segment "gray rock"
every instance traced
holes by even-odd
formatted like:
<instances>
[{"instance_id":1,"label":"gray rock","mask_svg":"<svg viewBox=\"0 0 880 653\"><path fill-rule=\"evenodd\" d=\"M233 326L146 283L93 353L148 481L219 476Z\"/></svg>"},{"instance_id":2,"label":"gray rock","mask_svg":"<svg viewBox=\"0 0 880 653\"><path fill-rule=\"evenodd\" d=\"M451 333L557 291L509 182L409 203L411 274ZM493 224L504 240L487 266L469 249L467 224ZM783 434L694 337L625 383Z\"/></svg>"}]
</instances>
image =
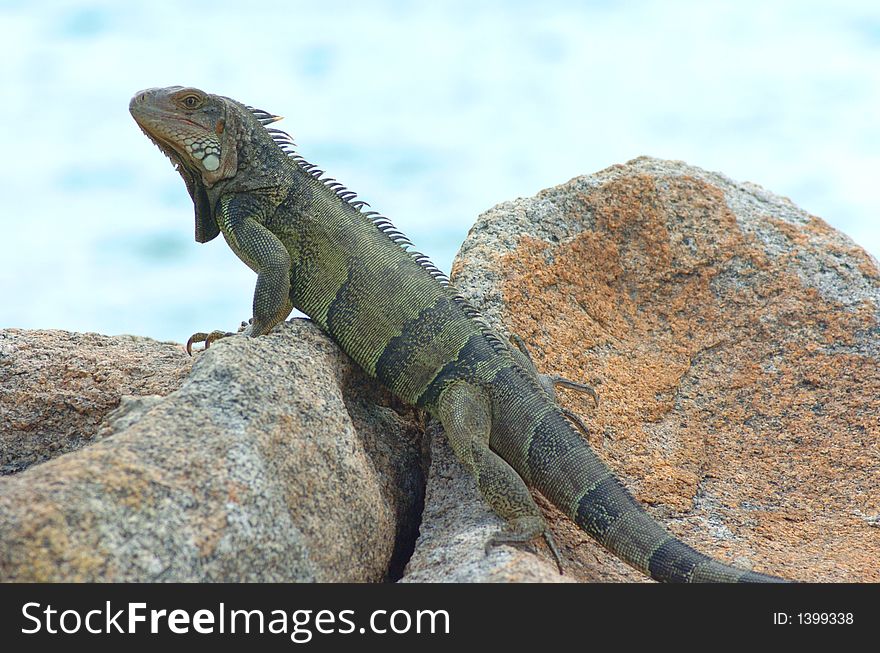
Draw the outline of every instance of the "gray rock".
<instances>
[{"instance_id":1,"label":"gray rock","mask_svg":"<svg viewBox=\"0 0 880 653\"><path fill-rule=\"evenodd\" d=\"M93 333L72 333L63 331L7 329L0 331L0 474L15 473L31 465L79 448L92 442L104 416L119 405L121 395L165 395L179 387L192 365L192 359L184 355L181 345L133 336L106 336Z\"/></svg>"},{"instance_id":2,"label":"gray rock","mask_svg":"<svg viewBox=\"0 0 880 653\"><path fill-rule=\"evenodd\" d=\"M101 432L106 435L89 446L0 480L0 580L12 581L379 581L401 566L413 539L422 492L418 426L411 413L399 414L389 396L366 379L313 324L298 319L259 339L229 338L198 356L190 377L166 398L147 397L125 402Z\"/></svg>"}]
</instances>

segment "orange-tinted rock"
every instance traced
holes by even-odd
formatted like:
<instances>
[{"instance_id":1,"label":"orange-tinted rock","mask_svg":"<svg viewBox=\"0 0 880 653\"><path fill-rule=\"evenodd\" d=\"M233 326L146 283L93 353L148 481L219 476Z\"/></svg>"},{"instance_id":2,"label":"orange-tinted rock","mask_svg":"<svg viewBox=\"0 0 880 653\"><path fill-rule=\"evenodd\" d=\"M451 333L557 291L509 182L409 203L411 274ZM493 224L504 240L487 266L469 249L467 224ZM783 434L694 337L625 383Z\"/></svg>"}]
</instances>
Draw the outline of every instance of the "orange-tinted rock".
<instances>
[{"instance_id":1,"label":"orange-tinted rock","mask_svg":"<svg viewBox=\"0 0 880 653\"><path fill-rule=\"evenodd\" d=\"M602 400L596 409L589 398L562 390L561 403L581 414L593 433L589 441L654 515L695 548L720 559L802 581L880 581L880 274L876 260L824 222L760 188L679 163L643 158L540 192L536 197L503 204L480 216L453 267L455 284L500 328L525 338L540 369L594 385ZM581 577L636 580L641 577L608 555L558 513L551 514L571 565Z\"/></svg>"}]
</instances>

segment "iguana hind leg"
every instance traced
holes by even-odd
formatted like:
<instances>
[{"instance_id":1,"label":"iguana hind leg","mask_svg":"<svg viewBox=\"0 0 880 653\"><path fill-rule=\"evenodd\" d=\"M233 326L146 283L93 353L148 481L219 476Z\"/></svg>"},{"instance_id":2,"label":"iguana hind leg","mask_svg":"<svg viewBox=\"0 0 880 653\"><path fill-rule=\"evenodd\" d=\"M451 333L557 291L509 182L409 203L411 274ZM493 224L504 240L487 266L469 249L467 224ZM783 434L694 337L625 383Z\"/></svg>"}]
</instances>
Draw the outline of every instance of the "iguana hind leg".
<instances>
[{"instance_id":1,"label":"iguana hind leg","mask_svg":"<svg viewBox=\"0 0 880 653\"><path fill-rule=\"evenodd\" d=\"M508 340L517 347L510 350L516 359L525 367L533 372L537 377L542 386L549 396L555 401L556 397L555 387L560 386L587 394L592 397L595 407L599 404L598 395L594 388L585 384L569 380L558 374L546 374L539 372L524 341L520 336L513 334Z\"/></svg>"},{"instance_id":2,"label":"iguana hind leg","mask_svg":"<svg viewBox=\"0 0 880 653\"><path fill-rule=\"evenodd\" d=\"M561 559L549 528L523 480L509 464L488 447L492 423L489 397L483 389L464 381L456 381L440 395L437 412L452 449L458 458L475 478L480 492L495 512L507 522L507 527L492 537L487 544L487 548L501 544L527 543L540 536L545 539L562 574Z\"/></svg>"}]
</instances>

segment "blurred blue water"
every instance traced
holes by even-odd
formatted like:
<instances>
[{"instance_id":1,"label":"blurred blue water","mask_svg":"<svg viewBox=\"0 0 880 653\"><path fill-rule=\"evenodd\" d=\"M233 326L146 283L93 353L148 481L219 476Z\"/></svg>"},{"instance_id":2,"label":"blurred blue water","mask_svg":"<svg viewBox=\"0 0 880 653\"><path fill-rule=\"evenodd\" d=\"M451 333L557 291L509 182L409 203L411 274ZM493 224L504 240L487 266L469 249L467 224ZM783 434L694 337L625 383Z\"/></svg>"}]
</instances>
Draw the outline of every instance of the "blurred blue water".
<instances>
[{"instance_id":1,"label":"blurred blue water","mask_svg":"<svg viewBox=\"0 0 880 653\"><path fill-rule=\"evenodd\" d=\"M166 159L142 136L126 112L128 99L139 88L173 84L196 85L287 116L281 126L293 135L303 153L394 221L445 270L475 217L489 206L643 154L679 159L769 187L843 230L877 256L880 252L876 184L880 151L880 3L857 0L846 2L552 2L338 2L329 4L265 0L258 4L227 1L153 2L0 1L0 83L5 92L0 107L0 325L134 333L179 340L197 330L232 327L249 315L253 276L219 240L200 247L192 241L192 206L184 187Z\"/></svg>"}]
</instances>

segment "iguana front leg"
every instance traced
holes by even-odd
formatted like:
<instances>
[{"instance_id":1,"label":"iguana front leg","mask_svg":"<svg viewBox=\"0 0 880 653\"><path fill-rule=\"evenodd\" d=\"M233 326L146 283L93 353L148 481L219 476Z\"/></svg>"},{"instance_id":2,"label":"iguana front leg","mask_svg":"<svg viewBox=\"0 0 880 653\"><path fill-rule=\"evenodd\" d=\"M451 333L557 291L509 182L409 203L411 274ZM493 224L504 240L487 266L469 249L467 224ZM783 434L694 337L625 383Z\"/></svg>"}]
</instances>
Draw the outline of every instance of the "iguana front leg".
<instances>
[{"instance_id":1,"label":"iguana front leg","mask_svg":"<svg viewBox=\"0 0 880 653\"><path fill-rule=\"evenodd\" d=\"M448 440L455 454L473 476L482 495L497 514L507 521L507 527L489 540L486 547L510 543L527 543L543 535L562 574L561 558L549 528L523 480L509 464L489 448L489 442L492 424L489 398L483 389L464 381L455 381L441 395L438 402L437 415L443 425Z\"/></svg>"},{"instance_id":2,"label":"iguana front leg","mask_svg":"<svg viewBox=\"0 0 880 653\"><path fill-rule=\"evenodd\" d=\"M253 317L240 333L252 337L268 333L274 326L285 319L294 310L290 296L292 261L289 253L281 241L267 228L260 223L258 214L249 211L249 203L246 197L228 196L220 199L217 221L227 242L236 255L258 275L253 301ZM187 352L191 353L193 343L205 342L205 349L218 339L233 335L229 332L215 331L209 333L196 333L187 341Z\"/></svg>"}]
</instances>

